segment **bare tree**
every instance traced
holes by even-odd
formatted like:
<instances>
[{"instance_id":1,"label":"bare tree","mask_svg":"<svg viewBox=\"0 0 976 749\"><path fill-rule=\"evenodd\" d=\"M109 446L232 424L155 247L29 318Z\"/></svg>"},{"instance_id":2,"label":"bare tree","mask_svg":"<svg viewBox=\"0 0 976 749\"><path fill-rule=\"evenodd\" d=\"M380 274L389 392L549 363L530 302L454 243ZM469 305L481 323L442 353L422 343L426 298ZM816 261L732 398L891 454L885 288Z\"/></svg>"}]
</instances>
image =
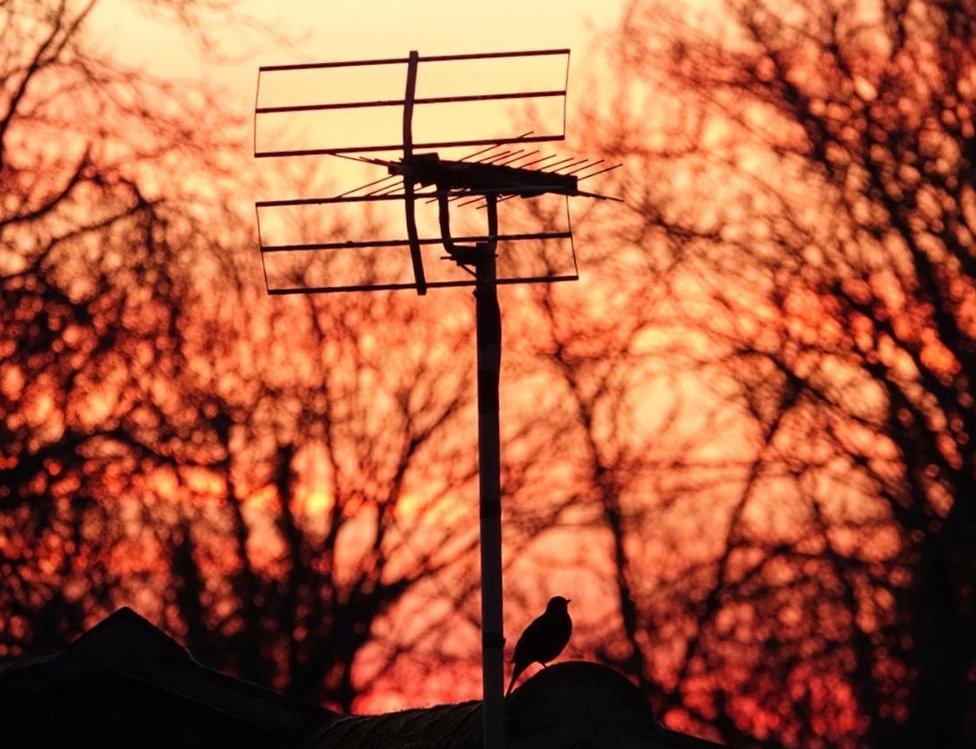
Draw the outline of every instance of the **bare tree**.
<instances>
[{"instance_id":1,"label":"bare tree","mask_svg":"<svg viewBox=\"0 0 976 749\"><path fill-rule=\"evenodd\" d=\"M87 616L106 607L119 572L104 565L123 520L109 496L122 494L134 465L144 454L143 435L152 423L152 382L178 368L179 335L171 295L183 278L182 251L192 240L192 228L174 223L170 202L145 181L147 167L176 157L199 164L204 150L186 125L194 107L167 87L110 64L92 52L83 30L95 4L8 2L0 10L0 36L6 51L0 74L0 182L4 199L0 212L0 341L0 528L2 653L51 646L82 627ZM197 113L205 123L206 107Z\"/></svg>"},{"instance_id":2,"label":"bare tree","mask_svg":"<svg viewBox=\"0 0 976 749\"><path fill-rule=\"evenodd\" d=\"M474 437L470 367L458 366L458 350L468 354L468 315L421 313L414 299L389 295L325 300L268 300L250 234L219 189L230 162L224 142L202 136L235 127L204 91L181 90L118 66L95 49L85 24L95 4L9 3L0 12L0 32L11 50L4 76L0 179L3 183L0 336L0 565L0 656L57 647L119 603L130 602L181 637L204 662L309 698L345 707L404 652L404 642L380 636L382 620L408 591L455 565L463 572L477 533L463 495L472 496ZM198 14L225 11L221 3L152 5L197 30Z\"/></svg>"},{"instance_id":3,"label":"bare tree","mask_svg":"<svg viewBox=\"0 0 976 749\"><path fill-rule=\"evenodd\" d=\"M185 418L173 480L187 486L196 470L208 474L197 519L185 531L177 525L167 542L173 551L172 588L174 627L185 630L189 647L207 661L304 698L325 701L346 709L402 653L397 642L381 638L376 626L413 587L468 558L477 541L477 525L462 521L475 512L471 491L476 473L470 368L458 364L457 351L468 348L469 319L442 321L421 313L416 300L400 295L292 299L293 304L255 305L253 286L239 299L212 322L212 330L190 341L188 353L200 376L183 378L187 398L178 402ZM362 658L368 644L373 655Z\"/></svg>"},{"instance_id":4,"label":"bare tree","mask_svg":"<svg viewBox=\"0 0 976 749\"><path fill-rule=\"evenodd\" d=\"M974 192L974 9L970 3L767 3L727 2L707 16L679 16L654 3L634 2L627 11L611 59L618 85L604 94L609 112L597 137L607 150L629 160L630 196L648 252L673 251L683 292L675 309L690 334L708 341L697 353L741 415L751 459L734 483L736 499L722 510L724 532L698 572L672 585L673 617L689 617L681 654L658 673L675 720L702 721L737 742L771 740L793 744L966 745L976 734L974 707L976 524L973 496L976 462L972 447Z\"/></svg>"}]
</instances>

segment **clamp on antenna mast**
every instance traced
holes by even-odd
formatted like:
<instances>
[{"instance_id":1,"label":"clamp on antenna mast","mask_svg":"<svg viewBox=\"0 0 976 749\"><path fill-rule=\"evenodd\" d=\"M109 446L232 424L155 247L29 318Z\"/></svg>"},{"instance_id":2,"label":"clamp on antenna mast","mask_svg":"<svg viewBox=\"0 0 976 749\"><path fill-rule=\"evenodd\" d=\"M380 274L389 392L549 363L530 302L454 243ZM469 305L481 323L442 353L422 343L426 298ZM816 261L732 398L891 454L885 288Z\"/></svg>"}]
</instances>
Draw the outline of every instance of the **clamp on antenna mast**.
<instances>
[{"instance_id":1,"label":"clamp on antenna mast","mask_svg":"<svg viewBox=\"0 0 976 749\"><path fill-rule=\"evenodd\" d=\"M414 182L405 169L404 182L404 197L406 216L406 227L417 291L418 295L425 295L427 291L415 214L415 199ZM419 54L415 49L408 54L406 83L403 113L403 161L406 165L412 158L413 145L412 122L413 115Z\"/></svg>"},{"instance_id":2,"label":"clamp on antenna mast","mask_svg":"<svg viewBox=\"0 0 976 749\"><path fill-rule=\"evenodd\" d=\"M436 200L438 204L439 224L442 243L450 259L473 275L477 275L476 270L486 261L486 256L490 254L493 259L496 253L498 234L497 205L497 195L490 193L481 196L489 209L487 217L488 225L485 239L474 244L459 244L454 241L450 225L450 188L438 183ZM490 282L495 282L494 276Z\"/></svg>"}]
</instances>

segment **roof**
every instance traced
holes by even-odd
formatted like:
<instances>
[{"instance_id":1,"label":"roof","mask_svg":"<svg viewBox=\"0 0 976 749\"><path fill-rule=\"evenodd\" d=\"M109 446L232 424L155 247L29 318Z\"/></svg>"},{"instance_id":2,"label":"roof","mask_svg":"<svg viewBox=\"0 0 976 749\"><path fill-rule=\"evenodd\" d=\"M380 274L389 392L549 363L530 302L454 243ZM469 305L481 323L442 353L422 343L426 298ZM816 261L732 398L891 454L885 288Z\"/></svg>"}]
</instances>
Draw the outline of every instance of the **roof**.
<instances>
[{"instance_id":1,"label":"roof","mask_svg":"<svg viewBox=\"0 0 976 749\"><path fill-rule=\"evenodd\" d=\"M198 663L182 646L129 608L116 611L57 654L12 659L0 663L0 745L57 746L95 742L102 746L265 747L369 749L389 746L458 748L481 747L481 703L477 701L432 706L373 716L344 715L295 700L258 685L217 672ZM668 749L706 749L716 744L665 729L656 721L644 696L621 674L603 665L573 660L542 669L506 699L506 745L513 749L570 747Z\"/></svg>"},{"instance_id":2,"label":"roof","mask_svg":"<svg viewBox=\"0 0 976 749\"><path fill-rule=\"evenodd\" d=\"M24 705L48 704L66 689L82 690L89 683L104 685L107 677L156 694L164 694L220 715L222 719L250 726L270 735L295 737L337 714L320 707L298 701L253 683L217 672L198 663L181 645L129 608L121 608L89 630L56 655L11 659L0 667L0 713L13 714Z\"/></svg>"},{"instance_id":3,"label":"roof","mask_svg":"<svg viewBox=\"0 0 976 749\"><path fill-rule=\"evenodd\" d=\"M512 749L575 747L627 749L706 749L717 744L665 729L655 719L647 702L638 690L621 674L605 666L590 662L573 661L556 664L541 670L506 699L506 746ZM413 747L472 748L482 746L481 701L469 701L372 716L343 716L310 734L307 749L377 749L390 746Z\"/></svg>"}]
</instances>

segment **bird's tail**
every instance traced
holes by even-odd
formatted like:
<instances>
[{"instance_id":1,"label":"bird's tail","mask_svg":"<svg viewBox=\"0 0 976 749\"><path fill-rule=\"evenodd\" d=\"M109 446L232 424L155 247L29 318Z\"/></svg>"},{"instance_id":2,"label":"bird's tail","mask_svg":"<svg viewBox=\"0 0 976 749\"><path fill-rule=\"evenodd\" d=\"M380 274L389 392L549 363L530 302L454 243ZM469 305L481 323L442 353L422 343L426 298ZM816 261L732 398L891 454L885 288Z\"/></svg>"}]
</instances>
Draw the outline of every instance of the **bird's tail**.
<instances>
[{"instance_id":1,"label":"bird's tail","mask_svg":"<svg viewBox=\"0 0 976 749\"><path fill-rule=\"evenodd\" d=\"M508 697L512 691L515 683L522 670L518 666L514 666L512 676L506 692L505 696Z\"/></svg>"}]
</instances>

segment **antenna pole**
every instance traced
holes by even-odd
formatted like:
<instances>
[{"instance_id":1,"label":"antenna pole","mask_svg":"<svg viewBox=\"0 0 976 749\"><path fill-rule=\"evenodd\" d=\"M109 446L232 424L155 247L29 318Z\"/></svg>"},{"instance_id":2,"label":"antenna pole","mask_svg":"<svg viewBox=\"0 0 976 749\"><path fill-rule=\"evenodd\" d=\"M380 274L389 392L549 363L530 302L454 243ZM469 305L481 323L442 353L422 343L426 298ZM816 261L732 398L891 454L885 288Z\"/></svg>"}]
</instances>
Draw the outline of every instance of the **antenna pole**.
<instances>
[{"instance_id":1,"label":"antenna pole","mask_svg":"<svg viewBox=\"0 0 976 749\"><path fill-rule=\"evenodd\" d=\"M488 749L501 749L504 745L504 666L500 470L499 387L501 349L501 320L496 288L497 195L486 195L489 240L478 245L476 268L476 304L479 468L480 502L481 601L482 613L484 746Z\"/></svg>"}]
</instances>

